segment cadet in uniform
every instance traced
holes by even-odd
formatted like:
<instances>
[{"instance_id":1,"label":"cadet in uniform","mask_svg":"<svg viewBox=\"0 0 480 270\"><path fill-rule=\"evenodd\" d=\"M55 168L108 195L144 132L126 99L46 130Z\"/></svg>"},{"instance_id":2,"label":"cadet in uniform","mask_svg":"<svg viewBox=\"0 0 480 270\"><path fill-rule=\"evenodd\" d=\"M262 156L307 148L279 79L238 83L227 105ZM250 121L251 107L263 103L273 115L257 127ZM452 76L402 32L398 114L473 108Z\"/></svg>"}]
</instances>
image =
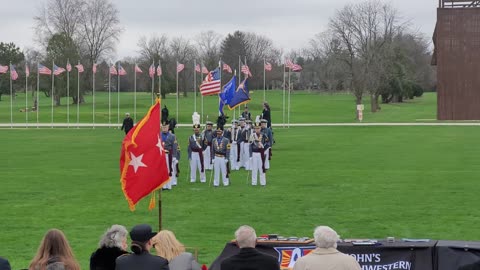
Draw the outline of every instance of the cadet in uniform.
<instances>
[{"instance_id":1,"label":"cadet in uniform","mask_svg":"<svg viewBox=\"0 0 480 270\"><path fill-rule=\"evenodd\" d=\"M214 167L213 166L211 158L212 154L212 140L214 136L213 129L212 131L213 123L214 122L208 121L206 123L206 128L202 133L203 147L204 165L206 170L210 170Z\"/></svg>"},{"instance_id":2,"label":"cadet in uniform","mask_svg":"<svg viewBox=\"0 0 480 270\"><path fill-rule=\"evenodd\" d=\"M250 150L252 161L252 185L257 185L257 174L260 173L260 185L265 186L266 184L266 180L265 157L265 153L264 155L266 139L261 132L261 128L260 123L256 123L254 129L255 127L255 132L251 135L250 139L251 145L251 152Z\"/></svg>"},{"instance_id":3,"label":"cadet in uniform","mask_svg":"<svg viewBox=\"0 0 480 270\"><path fill-rule=\"evenodd\" d=\"M250 149L250 138L252 133L251 126L252 121L251 120L247 120L244 122L246 122L245 126L242 130L241 135L241 137L243 144L241 147L242 153L241 158L242 158L241 162L241 166L242 166L247 170L251 170Z\"/></svg>"},{"instance_id":4,"label":"cadet in uniform","mask_svg":"<svg viewBox=\"0 0 480 270\"><path fill-rule=\"evenodd\" d=\"M173 184L177 185L176 184L177 180L176 179L177 174L176 169L178 161L177 158L177 151L178 147L177 142L175 135L169 132L169 121L164 121L162 125L162 132L161 134L163 146L166 156L167 167L169 172L170 180L162 188L170 190Z\"/></svg>"},{"instance_id":5,"label":"cadet in uniform","mask_svg":"<svg viewBox=\"0 0 480 270\"><path fill-rule=\"evenodd\" d=\"M223 132L219 127L216 132L217 136L212 140L213 147L213 151L212 155L213 159L214 179L214 185L215 187L219 186L219 182L220 174L221 173L223 180L223 185L228 187L229 183L229 176L228 161L228 157L230 153L230 147L229 140L222 136Z\"/></svg>"},{"instance_id":6,"label":"cadet in uniform","mask_svg":"<svg viewBox=\"0 0 480 270\"><path fill-rule=\"evenodd\" d=\"M190 164L190 179L191 183L196 182L196 172L198 167L200 174L200 182L206 182L204 162L202 133L200 135L200 124L194 124L193 126L194 134L189 137L188 150L188 157Z\"/></svg>"},{"instance_id":7,"label":"cadet in uniform","mask_svg":"<svg viewBox=\"0 0 480 270\"><path fill-rule=\"evenodd\" d=\"M271 158L272 149L273 135L271 129L267 127L268 120L262 119L261 122L261 132L265 138L265 146L264 144L265 150L265 167L267 170L271 167L269 162Z\"/></svg>"},{"instance_id":8,"label":"cadet in uniform","mask_svg":"<svg viewBox=\"0 0 480 270\"><path fill-rule=\"evenodd\" d=\"M239 170L240 156L240 140L239 142L240 134L240 129L238 126L238 121L233 119L232 124L232 128L228 130L228 131L227 135L223 135L229 139L231 147L230 148L230 154L229 158L230 162L230 166L231 170Z\"/></svg>"}]
</instances>

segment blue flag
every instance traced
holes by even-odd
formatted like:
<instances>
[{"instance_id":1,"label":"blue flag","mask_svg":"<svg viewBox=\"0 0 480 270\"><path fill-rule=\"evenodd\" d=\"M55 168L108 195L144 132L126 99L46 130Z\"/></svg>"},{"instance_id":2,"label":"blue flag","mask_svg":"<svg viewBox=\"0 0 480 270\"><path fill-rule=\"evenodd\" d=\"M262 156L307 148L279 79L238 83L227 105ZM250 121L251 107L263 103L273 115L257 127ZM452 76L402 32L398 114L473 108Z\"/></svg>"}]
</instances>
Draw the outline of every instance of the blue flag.
<instances>
[{"instance_id":1,"label":"blue flag","mask_svg":"<svg viewBox=\"0 0 480 270\"><path fill-rule=\"evenodd\" d=\"M220 115L224 115L223 108L224 106L229 104L234 95L236 86L236 76L233 76L231 80L225 85L224 86L222 91L219 95L219 111Z\"/></svg>"},{"instance_id":2,"label":"blue flag","mask_svg":"<svg viewBox=\"0 0 480 270\"><path fill-rule=\"evenodd\" d=\"M232 110L239 106L247 103L251 101L248 88L247 81L248 78L245 78L240 84L236 91L235 92L232 98L228 103L228 106L230 110Z\"/></svg>"}]
</instances>

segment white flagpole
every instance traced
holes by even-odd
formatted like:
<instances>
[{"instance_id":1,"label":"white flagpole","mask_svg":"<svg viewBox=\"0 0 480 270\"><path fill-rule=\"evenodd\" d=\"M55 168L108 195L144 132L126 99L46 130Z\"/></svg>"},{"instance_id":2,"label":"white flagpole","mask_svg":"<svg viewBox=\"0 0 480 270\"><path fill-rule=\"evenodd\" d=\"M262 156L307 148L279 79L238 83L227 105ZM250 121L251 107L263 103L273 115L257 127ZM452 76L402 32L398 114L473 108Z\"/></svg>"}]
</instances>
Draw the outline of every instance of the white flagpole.
<instances>
[{"instance_id":1,"label":"white flagpole","mask_svg":"<svg viewBox=\"0 0 480 270\"><path fill-rule=\"evenodd\" d=\"M241 62L241 57L239 54L239 68L238 72L239 76L238 87L239 87L242 81L242 77ZM240 111L240 106L236 106L238 107L238 117L239 119L241 114Z\"/></svg>"},{"instance_id":2,"label":"white flagpole","mask_svg":"<svg viewBox=\"0 0 480 270\"><path fill-rule=\"evenodd\" d=\"M136 71L137 65L135 62L134 73L134 122L137 121L136 114L136 97L137 99L136 94L137 90L136 87L137 89L136 83L137 77L136 79L137 75L136 76L137 72Z\"/></svg>"},{"instance_id":3,"label":"white flagpole","mask_svg":"<svg viewBox=\"0 0 480 270\"><path fill-rule=\"evenodd\" d=\"M70 71L67 70L67 103L66 101L67 105L67 125L69 129L70 125L70 119L69 102L70 102L69 99L69 89L70 91L69 82L69 75ZM69 63L69 58L67 61L67 66Z\"/></svg>"},{"instance_id":4,"label":"white flagpole","mask_svg":"<svg viewBox=\"0 0 480 270\"><path fill-rule=\"evenodd\" d=\"M179 98L178 81L178 64L179 64L177 60L176 73L176 113L177 123L180 122L179 119Z\"/></svg>"},{"instance_id":5,"label":"white flagpole","mask_svg":"<svg viewBox=\"0 0 480 270\"><path fill-rule=\"evenodd\" d=\"M287 114L288 124L288 128L290 128L290 104L291 90L292 86L291 88L291 68L289 68L288 81L289 81L288 98L288 107Z\"/></svg>"},{"instance_id":6,"label":"white flagpole","mask_svg":"<svg viewBox=\"0 0 480 270\"><path fill-rule=\"evenodd\" d=\"M54 82L55 78L54 71L54 61L52 61L52 81L51 98L51 128L53 128L53 123L54 115L53 117L54 109L53 111L54 103Z\"/></svg>"},{"instance_id":7,"label":"white flagpole","mask_svg":"<svg viewBox=\"0 0 480 270\"><path fill-rule=\"evenodd\" d=\"M196 80L196 59L194 59L194 112L198 111L196 109L196 103L197 105L196 98L196 91L197 87Z\"/></svg>"},{"instance_id":8,"label":"white flagpole","mask_svg":"<svg viewBox=\"0 0 480 270\"><path fill-rule=\"evenodd\" d=\"M221 58L219 62L219 66L220 82L220 91L222 91L222 73L221 62ZM220 112L217 113L220 115Z\"/></svg>"},{"instance_id":9,"label":"white flagpole","mask_svg":"<svg viewBox=\"0 0 480 270\"><path fill-rule=\"evenodd\" d=\"M77 128L79 128L79 112L80 96L80 86L79 88L80 82L80 73L78 67L77 69ZM80 65L80 61L78 61L78 65Z\"/></svg>"},{"instance_id":10,"label":"white flagpole","mask_svg":"<svg viewBox=\"0 0 480 270\"><path fill-rule=\"evenodd\" d=\"M36 104L36 112L37 124L37 128L39 128L39 109L40 105L39 98L39 62L37 62L37 87Z\"/></svg>"},{"instance_id":11,"label":"white flagpole","mask_svg":"<svg viewBox=\"0 0 480 270\"><path fill-rule=\"evenodd\" d=\"M152 85L151 86L151 96L152 106L154 103L154 82L156 71L155 65L154 63L154 59L152 62L153 72L153 74L151 80Z\"/></svg>"},{"instance_id":12,"label":"white flagpole","mask_svg":"<svg viewBox=\"0 0 480 270\"><path fill-rule=\"evenodd\" d=\"M117 124L120 124L120 64L118 64L117 67Z\"/></svg>"},{"instance_id":13,"label":"white flagpole","mask_svg":"<svg viewBox=\"0 0 480 270\"><path fill-rule=\"evenodd\" d=\"M25 108L26 124L26 128L28 128L28 115L29 111L28 102L28 77L26 73L25 75ZM25 66L25 72L27 69L27 63Z\"/></svg>"},{"instance_id":14,"label":"white flagpole","mask_svg":"<svg viewBox=\"0 0 480 270\"><path fill-rule=\"evenodd\" d=\"M283 120L283 126L285 129L285 102L286 86L286 81L285 70L286 66L284 62L283 73L283 106L282 110Z\"/></svg>"},{"instance_id":15,"label":"white flagpole","mask_svg":"<svg viewBox=\"0 0 480 270\"><path fill-rule=\"evenodd\" d=\"M92 119L93 123L92 128L95 129L95 92L96 88L95 81L95 77L96 73L94 72L93 71L93 65L95 65L95 63L93 63L92 66L93 83L92 86L93 90L92 103Z\"/></svg>"},{"instance_id":16,"label":"white flagpole","mask_svg":"<svg viewBox=\"0 0 480 270\"><path fill-rule=\"evenodd\" d=\"M264 73L264 91L263 100L265 103L266 99L266 70L265 68L266 62L264 58L264 63L263 67Z\"/></svg>"},{"instance_id":17,"label":"white flagpole","mask_svg":"<svg viewBox=\"0 0 480 270\"><path fill-rule=\"evenodd\" d=\"M9 66L10 70L10 112L11 128L13 128L13 94L12 77L12 68L11 61Z\"/></svg>"},{"instance_id":18,"label":"white flagpole","mask_svg":"<svg viewBox=\"0 0 480 270\"><path fill-rule=\"evenodd\" d=\"M108 86L108 112L109 126L110 128L111 122L111 70L112 66L110 63L108 74L109 74L108 77L109 81Z\"/></svg>"},{"instance_id":19,"label":"white flagpole","mask_svg":"<svg viewBox=\"0 0 480 270\"><path fill-rule=\"evenodd\" d=\"M159 98L161 98L161 77L163 76L158 76L159 78ZM159 66L161 70L161 63L159 58ZM163 71L162 72L163 74Z\"/></svg>"}]
</instances>

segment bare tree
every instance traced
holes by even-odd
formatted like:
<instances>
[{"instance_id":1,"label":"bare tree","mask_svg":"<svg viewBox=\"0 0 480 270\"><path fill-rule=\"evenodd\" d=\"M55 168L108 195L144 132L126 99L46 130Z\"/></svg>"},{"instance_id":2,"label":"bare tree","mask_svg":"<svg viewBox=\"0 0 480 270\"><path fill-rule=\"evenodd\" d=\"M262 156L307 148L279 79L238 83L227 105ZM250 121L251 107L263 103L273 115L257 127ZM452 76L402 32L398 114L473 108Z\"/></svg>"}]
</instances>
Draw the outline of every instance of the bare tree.
<instances>
[{"instance_id":1,"label":"bare tree","mask_svg":"<svg viewBox=\"0 0 480 270\"><path fill-rule=\"evenodd\" d=\"M42 46L46 47L51 36L56 33L64 33L69 38L75 41L81 40L80 28L81 20L84 14L85 1L79 0L49 0L48 2L41 4L37 16L34 15L36 39Z\"/></svg>"},{"instance_id":2,"label":"bare tree","mask_svg":"<svg viewBox=\"0 0 480 270\"><path fill-rule=\"evenodd\" d=\"M170 66L175 68L171 70L174 75L176 71L176 64L173 64L177 61L188 66L188 63L193 63L193 61L197 56L197 52L195 48L190 41L185 39L181 37L176 37L171 40L170 45L170 56L172 64ZM187 95L188 82L192 81L191 79L193 74L191 69L187 68L179 74L179 89L183 89L184 96L188 96Z\"/></svg>"},{"instance_id":3,"label":"bare tree","mask_svg":"<svg viewBox=\"0 0 480 270\"><path fill-rule=\"evenodd\" d=\"M218 62L220 58L220 49L221 39L222 39L221 35L215 32L210 30L210 31L200 33L196 38L196 43L199 56L204 64L211 68L218 65Z\"/></svg>"},{"instance_id":4,"label":"bare tree","mask_svg":"<svg viewBox=\"0 0 480 270\"><path fill-rule=\"evenodd\" d=\"M363 96L368 91L371 96L371 109L374 113L378 109L379 83L380 76L376 73L382 70L382 64L380 60L381 51L386 44L390 43L395 33L402 26L398 24L398 12L389 4L384 4L377 0L370 0L360 3L346 6L342 9L336 12L335 16L330 20L330 27L337 39L341 40L342 47L347 53L341 58L347 64L352 90L356 98L356 103L361 105Z\"/></svg>"},{"instance_id":5,"label":"bare tree","mask_svg":"<svg viewBox=\"0 0 480 270\"><path fill-rule=\"evenodd\" d=\"M144 36L141 37L137 44L140 49L139 52L141 60L142 61L147 63L151 63L158 60L167 58L168 52L168 39L166 35L156 36L158 35L153 35L148 39Z\"/></svg>"},{"instance_id":6,"label":"bare tree","mask_svg":"<svg viewBox=\"0 0 480 270\"><path fill-rule=\"evenodd\" d=\"M108 54L113 53L115 48L114 46L123 30L123 29L119 24L119 12L115 6L108 0L90 0L86 2L81 22L82 28L81 26L82 32L81 32L83 44L84 45L89 62L92 64L98 61L103 57L106 58Z\"/></svg>"}]
</instances>

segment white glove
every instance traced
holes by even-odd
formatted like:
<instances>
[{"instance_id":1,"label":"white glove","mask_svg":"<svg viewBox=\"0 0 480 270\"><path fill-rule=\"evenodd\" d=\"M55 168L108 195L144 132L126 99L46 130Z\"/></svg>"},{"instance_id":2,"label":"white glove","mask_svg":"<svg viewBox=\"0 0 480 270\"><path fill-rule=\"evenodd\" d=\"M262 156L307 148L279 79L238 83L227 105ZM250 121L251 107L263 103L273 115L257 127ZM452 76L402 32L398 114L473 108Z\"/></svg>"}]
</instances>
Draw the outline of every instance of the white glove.
<instances>
[{"instance_id":1,"label":"white glove","mask_svg":"<svg viewBox=\"0 0 480 270\"><path fill-rule=\"evenodd\" d=\"M179 161L175 158L174 159L173 157L172 162L175 166L178 162Z\"/></svg>"}]
</instances>

